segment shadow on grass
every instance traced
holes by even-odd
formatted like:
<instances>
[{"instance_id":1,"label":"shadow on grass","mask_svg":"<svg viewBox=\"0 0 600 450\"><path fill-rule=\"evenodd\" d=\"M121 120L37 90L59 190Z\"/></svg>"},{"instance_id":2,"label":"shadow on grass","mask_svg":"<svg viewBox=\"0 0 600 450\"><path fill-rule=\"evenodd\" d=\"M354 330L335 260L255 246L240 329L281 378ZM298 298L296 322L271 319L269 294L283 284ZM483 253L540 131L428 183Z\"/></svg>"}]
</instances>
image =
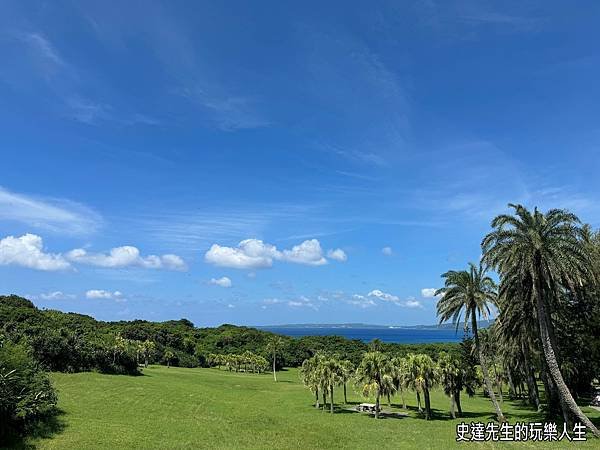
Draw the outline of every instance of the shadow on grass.
<instances>
[{"instance_id":1,"label":"shadow on grass","mask_svg":"<svg viewBox=\"0 0 600 450\"><path fill-rule=\"evenodd\" d=\"M36 445L31 442L40 439L50 439L55 435L63 432L67 426L64 416L65 412L60 409L56 409L54 413L43 418L30 428L27 434L25 435L12 434L8 436L6 442L2 442L2 446L0 448L23 449L35 449Z\"/></svg>"}]
</instances>

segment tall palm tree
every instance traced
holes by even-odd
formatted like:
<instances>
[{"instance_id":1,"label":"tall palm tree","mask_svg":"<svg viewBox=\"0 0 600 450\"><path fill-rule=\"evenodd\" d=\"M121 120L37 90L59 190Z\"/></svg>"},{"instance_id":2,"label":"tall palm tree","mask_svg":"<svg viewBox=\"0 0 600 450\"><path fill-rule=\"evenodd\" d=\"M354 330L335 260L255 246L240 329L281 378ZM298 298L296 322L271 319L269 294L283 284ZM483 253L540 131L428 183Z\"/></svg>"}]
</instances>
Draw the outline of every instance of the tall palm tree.
<instances>
[{"instance_id":1,"label":"tall palm tree","mask_svg":"<svg viewBox=\"0 0 600 450\"><path fill-rule=\"evenodd\" d=\"M376 398L375 414L375 418L379 418L380 400L384 384L391 380L392 366L390 360L381 352L376 351L374 352L366 352L363 356L362 360L356 371L356 380L361 389L364 396L369 396L374 394Z\"/></svg>"},{"instance_id":2,"label":"tall palm tree","mask_svg":"<svg viewBox=\"0 0 600 450\"><path fill-rule=\"evenodd\" d=\"M277 354L281 352L285 344L285 342L283 338L279 336L275 336L267 343L267 352L272 355L272 366L274 381L277 382L276 371L276 360Z\"/></svg>"},{"instance_id":3,"label":"tall palm tree","mask_svg":"<svg viewBox=\"0 0 600 450\"><path fill-rule=\"evenodd\" d=\"M319 377L321 380L321 384L326 392L329 392L330 402L330 411L332 415L334 412L334 387L342 383L342 367L339 361L335 357L331 356L322 360L319 365Z\"/></svg>"},{"instance_id":4,"label":"tall palm tree","mask_svg":"<svg viewBox=\"0 0 600 450\"><path fill-rule=\"evenodd\" d=\"M343 386L344 399L344 403L347 403L347 382L352 379L354 374L355 368L353 364L350 360L344 360L340 362L341 368L341 374Z\"/></svg>"},{"instance_id":5,"label":"tall palm tree","mask_svg":"<svg viewBox=\"0 0 600 450\"><path fill-rule=\"evenodd\" d=\"M404 393L404 388L406 387L408 375L408 363L406 358L397 357L392 359L393 372L392 375L393 380L396 391L400 392L403 408L406 409L406 403Z\"/></svg>"},{"instance_id":6,"label":"tall palm tree","mask_svg":"<svg viewBox=\"0 0 600 450\"><path fill-rule=\"evenodd\" d=\"M469 270L449 271L442 275L445 280L445 286L435 292L435 296L442 296L437 305L437 314L441 323L451 320L458 326L463 315L465 328L470 324L479 358L484 380L499 421L504 422L505 418L502 412L493 390L479 336L477 318L478 316L488 319L491 305L495 304L497 297L497 288L493 280L488 276L482 265L476 266L469 262Z\"/></svg>"},{"instance_id":7,"label":"tall palm tree","mask_svg":"<svg viewBox=\"0 0 600 450\"><path fill-rule=\"evenodd\" d=\"M310 358L303 361L300 371L300 376L304 385L309 389L315 394L315 406L318 410L319 406L319 395L320 381L318 378L318 373L320 362L322 355L319 353Z\"/></svg>"},{"instance_id":8,"label":"tall palm tree","mask_svg":"<svg viewBox=\"0 0 600 450\"><path fill-rule=\"evenodd\" d=\"M461 388L460 384L461 372L460 362L446 352L440 352L438 359L438 368L441 387L443 388L444 392L450 399L450 413L452 418L456 419L455 408L455 402L457 391L459 394Z\"/></svg>"},{"instance_id":9,"label":"tall palm tree","mask_svg":"<svg viewBox=\"0 0 600 450\"><path fill-rule=\"evenodd\" d=\"M559 292L565 288L576 294L580 288L595 278L591 262L583 243L583 231L579 219L573 214L561 209L553 209L543 213L536 208L532 212L520 205L509 204L515 213L499 215L493 220L491 225L494 229L482 240L483 259L503 277L516 278L529 284L531 299L536 311L542 347L549 374L556 387L562 405L593 432L595 436L600 437L600 432L578 406L564 381L555 352L554 329L551 314Z\"/></svg>"},{"instance_id":10,"label":"tall palm tree","mask_svg":"<svg viewBox=\"0 0 600 450\"><path fill-rule=\"evenodd\" d=\"M164 354L164 357L167 363L167 368L169 368L171 362L175 356L173 352L170 350L166 350Z\"/></svg>"},{"instance_id":11,"label":"tall palm tree","mask_svg":"<svg viewBox=\"0 0 600 450\"><path fill-rule=\"evenodd\" d=\"M409 353L406 358L406 374L404 379L406 388L414 390L416 394L417 405L419 413L423 412L421 404L421 398L420 394L423 389L423 380L420 374L420 370L418 356L417 354Z\"/></svg>"}]
</instances>

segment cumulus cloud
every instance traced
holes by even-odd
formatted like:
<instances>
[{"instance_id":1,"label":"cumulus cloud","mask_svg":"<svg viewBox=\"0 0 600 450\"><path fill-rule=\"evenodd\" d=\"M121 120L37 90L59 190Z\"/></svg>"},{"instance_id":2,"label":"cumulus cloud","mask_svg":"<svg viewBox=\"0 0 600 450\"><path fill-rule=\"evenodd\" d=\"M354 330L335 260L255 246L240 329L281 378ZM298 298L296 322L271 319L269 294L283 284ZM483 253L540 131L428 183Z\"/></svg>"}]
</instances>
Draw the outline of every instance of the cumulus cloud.
<instances>
[{"instance_id":1,"label":"cumulus cloud","mask_svg":"<svg viewBox=\"0 0 600 450\"><path fill-rule=\"evenodd\" d=\"M71 262L109 268L119 268L133 266L155 269L186 270L186 265L182 258L173 254L167 254L160 256L154 255L142 256L138 248L131 246L122 246L111 249L108 254L100 253L89 253L84 249L79 248L72 250L66 254L66 258Z\"/></svg>"},{"instance_id":2,"label":"cumulus cloud","mask_svg":"<svg viewBox=\"0 0 600 450\"><path fill-rule=\"evenodd\" d=\"M219 279L212 278L209 282L210 284L215 285L226 288L230 288L232 286L232 282L229 278L224 276L225 277L217 278Z\"/></svg>"},{"instance_id":3,"label":"cumulus cloud","mask_svg":"<svg viewBox=\"0 0 600 450\"><path fill-rule=\"evenodd\" d=\"M388 293L382 291L377 289L371 291L367 294L367 298L376 299L383 301L392 303L402 307L413 308L421 308L423 307L421 303L413 297L409 297L405 300L400 299L398 296Z\"/></svg>"},{"instance_id":4,"label":"cumulus cloud","mask_svg":"<svg viewBox=\"0 0 600 450\"><path fill-rule=\"evenodd\" d=\"M37 235L28 233L19 237L8 236L0 240L0 265L16 265L33 269L47 271L65 270L71 267L70 263L64 259L63 255L46 253L44 251L42 238Z\"/></svg>"},{"instance_id":5,"label":"cumulus cloud","mask_svg":"<svg viewBox=\"0 0 600 450\"><path fill-rule=\"evenodd\" d=\"M351 298L347 300L347 303L353 305L357 306L361 308L366 308L374 306L376 306L376 304L374 300L363 295L358 294L354 294Z\"/></svg>"},{"instance_id":6,"label":"cumulus cloud","mask_svg":"<svg viewBox=\"0 0 600 450\"><path fill-rule=\"evenodd\" d=\"M323 256L323 251L318 240L316 239L310 239L312 240L307 240L298 245L294 246L291 250L283 250L283 259L295 263L311 265L323 265L327 263L327 261Z\"/></svg>"},{"instance_id":7,"label":"cumulus cloud","mask_svg":"<svg viewBox=\"0 0 600 450\"><path fill-rule=\"evenodd\" d=\"M216 266L243 269L252 269L267 268L272 266L275 260L316 266L326 264L327 262L323 255L323 251L318 240L314 239L305 241L291 249L282 251L278 250L276 246L266 243L258 239L247 239L240 242L237 247L230 247L213 244L205 254L205 261Z\"/></svg>"},{"instance_id":8,"label":"cumulus cloud","mask_svg":"<svg viewBox=\"0 0 600 450\"><path fill-rule=\"evenodd\" d=\"M367 295L368 297L372 297L385 301L389 302L398 303L400 300L400 298L394 295L387 293L384 292L378 289L377 289L370 291Z\"/></svg>"},{"instance_id":9,"label":"cumulus cloud","mask_svg":"<svg viewBox=\"0 0 600 450\"><path fill-rule=\"evenodd\" d=\"M412 298L408 298L405 302L403 302L402 306L404 306L408 308L423 308L423 306L420 301L416 300L417 299L410 297Z\"/></svg>"},{"instance_id":10,"label":"cumulus cloud","mask_svg":"<svg viewBox=\"0 0 600 450\"><path fill-rule=\"evenodd\" d=\"M393 251L391 247L387 246L381 249L382 254L387 256L391 256L393 253Z\"/></svg>"},{"instance_id":11,"label":"cumulus cloud","mask_svg":"<svg viewBox=\"0 0 600 450\"><path fill-rule=\"evenodd\" d=\"M114 291L114 292L98 289L88 290L85 294L86 298L91 299L108 299L123 300L123 294L119 291Z\"/></svg>"},{"instance_id":12,"label":"cumulus cloud","mask_svg":"<svg viewBox=\"0 0 600 450\"><path fill-rule=\"evenodd\" d=\"M337 248L339 249L332 249L328 251L327 256L331 259L338 261L343 262L347 261L347 256L345 252L341 249Z\"/></svg>"},{"instance_id":13,"label":"cumulus cloud","mask_svg":"<svg viewBox=\"0 0 600 450\"><path fill-rule=\"evenodd\" d=\"M421 293L422 297L427 298L432 298L436 297L435 292L438 290L435 288L423 288L422 290L421 288Z\"/></svg>"}]
</instances>

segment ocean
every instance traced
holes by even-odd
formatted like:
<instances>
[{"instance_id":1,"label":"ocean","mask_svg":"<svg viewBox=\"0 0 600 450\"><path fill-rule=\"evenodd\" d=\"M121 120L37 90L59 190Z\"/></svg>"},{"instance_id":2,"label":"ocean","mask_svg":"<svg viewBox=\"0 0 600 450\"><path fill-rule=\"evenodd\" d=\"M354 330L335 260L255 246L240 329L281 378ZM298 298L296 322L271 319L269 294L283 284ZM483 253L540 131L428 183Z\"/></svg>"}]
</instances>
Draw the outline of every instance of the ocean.
<instances>
[{"instance_id":1,"label":"ocean","mask_svg":"<svg viewBox=\"0 0 600 450\"><path fill-rule=\"evenodd\" d=\"M335 335L344 337L350 339L356 339L367 342L377 338L386 343L405 343L409 344L418 343L453 342L459 342L463 339L464 333L461 326L457 332L453 329L417 329L395 328L345 328L337 327L333 328L317 327L261 327L261 329L297 338L304 336L316 336Z\"/></svg>"}]
</instances>

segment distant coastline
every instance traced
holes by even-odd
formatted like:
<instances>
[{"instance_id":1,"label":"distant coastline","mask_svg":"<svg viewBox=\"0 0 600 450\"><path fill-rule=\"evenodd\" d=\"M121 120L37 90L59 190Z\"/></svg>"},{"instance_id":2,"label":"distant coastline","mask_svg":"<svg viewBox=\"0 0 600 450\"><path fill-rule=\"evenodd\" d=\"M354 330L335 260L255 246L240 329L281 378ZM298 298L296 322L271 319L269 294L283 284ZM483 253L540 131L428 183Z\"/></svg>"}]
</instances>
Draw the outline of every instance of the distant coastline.
<instances>
[{"instance_id":1,"label":"distant coastline","mask_svg":"<svg viewBox=\"0 0 600 450\"><path fill-rule=\"evenodd\" d=\"M330 324L308 323L301 323L299 324L286 324L257 326L253 326L253 328L270 330L271 329L351 329L366 329L364 330L391 329L418 330L456 330L456 325L452 323L424 325L386 325L359 323L344 323ZM478 323L480 328L488 328L493 322L493 320L482 320ZM458 330L462 332L462 325L459 325Z\"/></svg>"}]
</instances>

